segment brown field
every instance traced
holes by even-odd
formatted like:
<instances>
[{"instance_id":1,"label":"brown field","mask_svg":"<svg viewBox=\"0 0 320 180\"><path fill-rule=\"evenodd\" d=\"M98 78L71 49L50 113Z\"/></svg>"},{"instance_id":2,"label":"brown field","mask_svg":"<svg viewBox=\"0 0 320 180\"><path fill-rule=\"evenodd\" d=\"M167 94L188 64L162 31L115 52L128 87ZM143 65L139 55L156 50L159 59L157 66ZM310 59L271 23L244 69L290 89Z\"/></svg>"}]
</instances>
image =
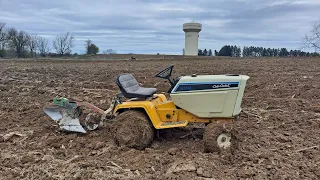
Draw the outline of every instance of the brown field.
<instances>
[{"instance_id":1,"label":"brown field","mask_svg":"<svg viewBox=\"0 0 320 180\"><path fill-rule=\"evenodd\" d=\"M245 59L211 58L201 57L193 59L176 56L169 56L162 60L156 56L148 56L144 58L140 57L137 61L118 61L114 60L102 61L103 57L95 58L91 61L55 60L21 60L17 61L9 60L0 61L0 168L0 179L320 179L320 58L300 59L296 58L252 59ZM108 108L107 100L119 91L114 80L119 73L131 73L145 86L157 87L159 92L166 91L169 87L163 80L153 77L157 72L171 64L175 64L174 76L195 74L245 74L251 77L248 81L242 106L249 116L243 114L236 124L239 135L240 146L235 153L222 155L203 152L201 130L195 137L190 136L182 137L189 132L185 129L160 130L160 138L155 139L150 147L142 151L115 146L105 128L84 135L58 132L54 123L42 112L42 107L51 101L53 97L62 96L91 102L102 108ZM10 138L2 137L13 132L19 134ZM128 59L128 55L115 59Z\"/></svg>"}]
</instances>

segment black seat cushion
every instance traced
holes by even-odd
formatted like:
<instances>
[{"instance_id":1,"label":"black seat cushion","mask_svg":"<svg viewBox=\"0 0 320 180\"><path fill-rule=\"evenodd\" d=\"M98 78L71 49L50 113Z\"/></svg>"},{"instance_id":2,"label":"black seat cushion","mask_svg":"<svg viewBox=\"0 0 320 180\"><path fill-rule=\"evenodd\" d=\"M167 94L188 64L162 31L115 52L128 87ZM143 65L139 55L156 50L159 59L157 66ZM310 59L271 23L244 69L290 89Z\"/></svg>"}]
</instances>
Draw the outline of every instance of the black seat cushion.
<instances>
[{"instance_id":1,"label":"black seat cushion","mask_svg":"<svg viewBox=\"0 0 320 180\"><path fill-rule=\"evenodd\" d=\"M124 97L129 98L145 98L150 97L158 90L155 88L148 88L140 87L139 84L135 78L130 74L123 74L117 77L117 84L119 87Z\"/></svg>"}]
</instances>

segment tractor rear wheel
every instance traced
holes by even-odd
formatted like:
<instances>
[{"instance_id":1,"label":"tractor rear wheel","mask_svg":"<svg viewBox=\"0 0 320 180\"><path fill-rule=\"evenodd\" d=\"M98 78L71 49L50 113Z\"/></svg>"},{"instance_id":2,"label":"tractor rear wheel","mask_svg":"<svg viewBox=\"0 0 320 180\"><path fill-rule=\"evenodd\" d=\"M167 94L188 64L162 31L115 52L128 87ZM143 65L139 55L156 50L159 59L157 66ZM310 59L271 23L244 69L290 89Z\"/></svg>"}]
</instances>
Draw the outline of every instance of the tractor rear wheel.
<instances>
[{"instance_id":1,"label":"tractor rear wheel","mask_svg":"<svg viewBox=\"0 0 320 180\"><path fill-rule=\"evenodd\" d=\"M141 150L147 147L153 141L154 135L154 129L147 115L143 112L138 111L134 110L128 110L116 116L114 124L111 131L116 144L120 146L124 146Z\"/></svg>"},{"instance_id":2,"label":"tractor rear wheel","mask_svg":"<svg viewBox=\"0 0 320 180\"><path fill-rule=\"evenodd\" d=\"M238 146L237 138L233 127L233 123L229 122L223 122L215 121L206 126L205 131L203 136L204 142L204 148L205 152L216 152L220 153L227 152L233 152Z\"/></svg>"}]
</instances>

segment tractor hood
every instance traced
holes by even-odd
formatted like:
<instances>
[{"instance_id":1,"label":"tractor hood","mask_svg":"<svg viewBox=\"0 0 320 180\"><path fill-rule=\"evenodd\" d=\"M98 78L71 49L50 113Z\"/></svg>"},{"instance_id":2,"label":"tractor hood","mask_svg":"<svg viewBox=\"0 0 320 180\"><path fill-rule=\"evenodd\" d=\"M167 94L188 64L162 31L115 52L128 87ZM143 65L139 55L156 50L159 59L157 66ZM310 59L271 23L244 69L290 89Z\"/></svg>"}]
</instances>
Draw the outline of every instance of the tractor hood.
<instances>
[{"instance_id":1,"label":"tractor hood","mask_svg":"<svg viewBox=\"0 0 320 180\"><path fill-rule=\"evenodd\" d=\"M239 89L240 85L243 80L245 81L250 78L249 77L245 75L195 75L191 76L185 76L181 77L179 81L176 84L171 93L181 93L203 91L210 91L228 89Z\"/></svg>"},{"instance_id":2,"label":"tractor hood","mask_svg":"<svg viewBox=\"0 0 320 180\"><path fill-rule=\"evenodd\" d=\"M170 95L175 105L199 117L207 118L220 117L232 117L238 115L241 111L241 104L247 80L249 79L249 76L243 75L194 75L190 76L182 76L171 91Z\"/></svg>"}]
</instances>

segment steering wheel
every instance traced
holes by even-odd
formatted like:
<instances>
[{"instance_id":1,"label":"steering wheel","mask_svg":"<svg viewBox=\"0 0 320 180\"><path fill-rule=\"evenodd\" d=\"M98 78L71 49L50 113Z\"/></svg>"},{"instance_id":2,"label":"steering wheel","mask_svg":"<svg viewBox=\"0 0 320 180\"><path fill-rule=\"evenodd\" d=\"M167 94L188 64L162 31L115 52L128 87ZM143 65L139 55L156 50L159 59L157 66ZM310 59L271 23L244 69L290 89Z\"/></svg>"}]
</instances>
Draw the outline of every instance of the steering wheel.
<instances>
[{"instance_id":1,"label":"steering wheel","mask_svg":"<svg viewBox=\"0 0 320 180\"><path fill-rule=\"evenodd\" d=\"M156 77L168 80L171 86L169 90L168 91L169 94L175 85L175 80L172 78L171 78L174 65L172 65L168 67L156 74L155 77Z\"/></svg>"},{"instance_id":2,"label":"steering wheel","mask_svg":"<svg viewBox=\"0 0 320 180\"><path fill-rule=\"evenodd\" d=\"M171 85L171 87L174 83L174 80L171 79L172 73L172 72L174 65L172 65L168 67L156 74L155 77L156 77L169 80L169 81Z\"/></svg>"}]
</instances>

